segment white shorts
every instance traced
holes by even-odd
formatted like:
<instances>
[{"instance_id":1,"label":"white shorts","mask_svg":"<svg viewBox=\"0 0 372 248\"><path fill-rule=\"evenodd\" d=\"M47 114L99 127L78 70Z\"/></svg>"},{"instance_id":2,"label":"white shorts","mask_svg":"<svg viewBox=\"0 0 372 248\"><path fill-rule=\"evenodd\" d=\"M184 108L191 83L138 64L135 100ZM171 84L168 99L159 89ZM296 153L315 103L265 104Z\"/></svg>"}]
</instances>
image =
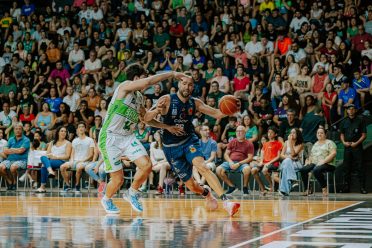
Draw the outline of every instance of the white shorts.
<instances>
[{"instance_id":1,"label":"white shorts","mask_svg":"<svg viewBox=\"0 0 372 248\"><path fill-rule=\"evenodd\" d=\"M113 136L114 135L106 135L100 136L99 146L105 165L105 172L110 173L118 171L122 169L122 164L121 157L125 156L129 158L129 160L134 161L139 158L143 156L149 156L146 150L139 140L135 136L134 134L126 136L121 136L117 135ZM104 137L107 140L101 140Z\"/></svg>"}]
</instances>

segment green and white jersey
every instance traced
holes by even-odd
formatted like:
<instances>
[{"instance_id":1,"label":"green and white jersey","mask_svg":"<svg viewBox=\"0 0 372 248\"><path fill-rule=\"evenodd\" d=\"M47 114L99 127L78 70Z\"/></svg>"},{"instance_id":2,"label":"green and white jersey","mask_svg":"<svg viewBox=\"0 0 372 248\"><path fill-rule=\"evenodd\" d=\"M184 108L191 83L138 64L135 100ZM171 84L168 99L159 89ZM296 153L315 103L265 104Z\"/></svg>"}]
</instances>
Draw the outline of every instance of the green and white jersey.
<instances>
[{"instance_id":1,"label":"green and white jersey","mask_svg":"<svg viewBox=\"0 0 372 248\"><path fill-rule=\"evenodd\" d=\"M143 97L141 93L137 91L128 94L125 98L121 99L117 99L119 87L115 90L112 99L108 107L107 113L100 133L105 134L115 134L124 136L133 134L135 126L139 121L139 114L141 106L143 106Z\"/></svg>"}]
</instances>

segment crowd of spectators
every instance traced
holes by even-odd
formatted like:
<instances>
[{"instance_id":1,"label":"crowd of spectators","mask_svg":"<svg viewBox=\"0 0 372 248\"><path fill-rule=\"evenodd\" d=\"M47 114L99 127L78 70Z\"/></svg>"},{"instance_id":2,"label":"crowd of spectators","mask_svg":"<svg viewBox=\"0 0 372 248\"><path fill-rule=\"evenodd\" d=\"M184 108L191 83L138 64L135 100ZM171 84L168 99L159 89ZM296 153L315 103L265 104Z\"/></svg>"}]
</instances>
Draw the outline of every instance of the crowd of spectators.
<instances>
[{"instance_id":1,"label":"crowd of spectators","mask_svg":"<svg viewBox=\"0 0 372 248\"><path fill-rule=\"evenodd\" d=\"M116 0L60 0L48 1L43 8L34 5L31 0L13 1L9 9L4 9L0 19L1 33L0 71L1 75L0 98L2 109L0 116L1 157L4 161L0 165L0 175L6 177L9 190L15 189L15 179L18 169L26 169L28 150L48 150L41 159L43 166L40 191L45 192L46 178L55 176L53 169L60 168L65 182L64 189L68 191L71 187L68 169L77 169L75 190L80 191L79 181L84 169L100 184L103 180L102 162L97 147L97 134L101 127L111 98L116 87L126 80L126 67L133 63L141 63L150 75L172 70L190 73L195 83L193 96L216 108L222 96L232 94L241 101L238 113L234 116L217 120L197 112L193 123L200 138L209 169L216 170L217 175L229 186L228 194L236 189L234 182L229 180L227 172L236 170L244 174L244 193L248 193L248 185L250 173L256 178L263 194L266 189L257 173L261 172L266 176L271 192L279 178L270 179L271 172L277 171L282 160L290 182L282 184L281 193L289 194L294 171L288 170L299 159L312 165L316 178L321 178L317 165L321 165L328 170L332 163L333 141L325 142L321 132L332 126L345 116L348 108L354 108L369 116L372 87L370 81L372 74L372 5L360 0L287 0L199 0ZM161 153L161 139L156 130L140 123L135 131L137 138L149 149L155 172L161 172L157 192L162 193L163 182L170 167ZM143 92L145 109L150 109L162 95L176 92L178 82L166 81ZM328 148L322 154L326 159L314 161L312 146L321 147L325 143ZM193 174L200 184L206 183L195 170ZM35 179L31 172L24 175ZM18 133L21 126L24 134ZM325 183L320 179L322 189Z\"/></svg>"}]
</instances>

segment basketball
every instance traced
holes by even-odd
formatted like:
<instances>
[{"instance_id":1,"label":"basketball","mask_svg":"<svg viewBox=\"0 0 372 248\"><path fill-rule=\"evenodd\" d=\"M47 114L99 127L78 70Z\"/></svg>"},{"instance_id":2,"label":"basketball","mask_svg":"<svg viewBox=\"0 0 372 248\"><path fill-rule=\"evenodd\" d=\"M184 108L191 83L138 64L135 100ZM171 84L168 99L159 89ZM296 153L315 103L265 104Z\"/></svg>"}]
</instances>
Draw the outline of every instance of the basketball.
<instances>
[{"instance_id":1,"label":"basketball","mask_svg":"<svg viewBox=\"0 0 372 248\"><path fill-rule=\"evenodd\" d=\"M234 114L238 111L237 100L234 96L230 95L226 95L222 97L219 102L219 108L222 113L230 116Z\"/></svg>"}]
</instances>

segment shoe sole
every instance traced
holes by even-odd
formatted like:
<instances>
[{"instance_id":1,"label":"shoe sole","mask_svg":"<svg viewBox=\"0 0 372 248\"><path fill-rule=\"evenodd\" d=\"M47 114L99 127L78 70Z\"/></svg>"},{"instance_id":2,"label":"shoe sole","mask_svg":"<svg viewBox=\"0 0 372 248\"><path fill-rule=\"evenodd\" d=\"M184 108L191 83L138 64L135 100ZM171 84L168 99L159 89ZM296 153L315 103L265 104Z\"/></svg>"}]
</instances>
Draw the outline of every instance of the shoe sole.
<instances>
[{"instance_id":1,"label":"shoe sole","mask_svg":"<svg viewBox=\"0 0 372 248\"><path fill-rule=\"evenodd\" d=\"M105 206L101 200L101 204L104 209L105 210L107 214L119 214L120 212L120 210L116 211L114 211L106 210Z\"/></svg>"},{"instance_id":2,"label":"shoe sole","mask_svg":"<svg viewBox=\"0 0 372 248\"><path fill-rule=\"evenodd\" d=\"M139 209L134 205L134 203L133 205L129 198L125 195L124 195L123 199L128 202L131 206L136 212L141 213L144 211Z\"/></svg>"},{"instance_id":3,"label":"shoe sole","mask_svg":"<svg viewBox=\"0 0 372 248\"><path fill-rule=\"evenodd\" d=\"M238 211L240 207L240 204L238 203L233 205L235 206L233 207L231 213L229 213L231 218L232 217L233 217Z\"/></svg>"}]
</instances>

